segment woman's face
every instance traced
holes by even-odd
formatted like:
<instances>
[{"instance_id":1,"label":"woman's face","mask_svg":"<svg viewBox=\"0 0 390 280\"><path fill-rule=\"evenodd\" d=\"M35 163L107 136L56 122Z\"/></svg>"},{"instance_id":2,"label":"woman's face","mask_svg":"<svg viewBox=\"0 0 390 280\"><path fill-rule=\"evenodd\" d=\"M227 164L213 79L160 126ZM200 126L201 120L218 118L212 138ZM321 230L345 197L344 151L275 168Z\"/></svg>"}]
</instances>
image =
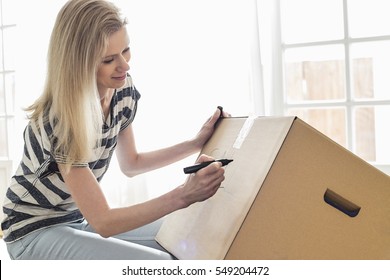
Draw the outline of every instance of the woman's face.
<instances>
[{"instance_id":1,"label":"woman's face","mask_svg":"<svg viewBox=\"0 0 390 280\"><path fill-rule=\"evenodd\" d=\"M128 63L131 56L129 46L129 39L126 28L122 27L120 30L112 34L109 39L109 43L108 48L103 58L101 63L98 68L97 75L97 84L99 93L102 99L109 89L114 89L122 87L125 83L127 72L130 68Z\"/></svg>"}]
</instances>

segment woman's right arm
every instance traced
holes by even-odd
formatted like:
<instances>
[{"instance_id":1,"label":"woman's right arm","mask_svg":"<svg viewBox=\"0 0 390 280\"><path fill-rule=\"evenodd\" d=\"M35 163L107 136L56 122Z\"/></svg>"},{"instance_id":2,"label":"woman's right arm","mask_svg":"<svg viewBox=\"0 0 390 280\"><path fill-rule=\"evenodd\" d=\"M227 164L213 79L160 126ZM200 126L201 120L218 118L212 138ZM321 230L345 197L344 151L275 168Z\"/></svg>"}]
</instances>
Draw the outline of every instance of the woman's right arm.
<instances>
[{"instance_id":1,"label":"woman's right arm","mask_svg":"<svg viewBox=\"0 0 390 280\"><path fill-rule=\"evenodd\" d=\"M60 171L69 190L76 204L85 218L98 234L104 237L108 237L134 229L154 221L176 210L187 207L193 203L205 200L215 194L224 178L224 170L220 163L216 162L187 177L185 183L169 192L158 197L142 203L126 207L116 208L111 208L108 203L100 186L90 169L87 167L72 167L69 172L65 173L65 167L59 164ZM199 158L200 162L212 159L204 155Z\"/></svg>"}]
</instances>

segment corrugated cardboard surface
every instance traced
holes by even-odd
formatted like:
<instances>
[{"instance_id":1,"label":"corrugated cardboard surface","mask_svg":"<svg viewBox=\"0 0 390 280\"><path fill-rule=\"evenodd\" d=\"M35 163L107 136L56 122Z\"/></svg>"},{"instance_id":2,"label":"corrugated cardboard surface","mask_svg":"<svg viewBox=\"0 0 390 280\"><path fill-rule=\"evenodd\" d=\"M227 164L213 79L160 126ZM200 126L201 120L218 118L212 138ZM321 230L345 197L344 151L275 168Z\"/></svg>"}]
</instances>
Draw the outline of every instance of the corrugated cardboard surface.
<instances>
[{"instance_id":1,"label":"corrugated cardboard surface","mask_svg":"<svg viewBox=\"0 0 390 280\"><path fill-rule=\"evenodd\" d=\"M179 259L386 259L390 259L390 178L300 120L289 117L274 118L268 117L252 119L232 118L223 120L215 133L202 152L218 158L224 157L233 158L234 162L226 167L226 178L222 189L212 198L202 203L198 203L168 216L157 236L157 241ZM349 216L324 201L324 194L329 189L360 207L360 211L355 218Z\"/></svg>"},{"instance_id":2,"label":"corrugated cardboard surface","mask_svg":"<svg viewBox=\"0 0 390 280\"><path fill-rule=\"evenodd\" d=\"M298 119L294 123L263 185L226 257L228 259L390 259L390 178ZM324 202L324 194L328 188L362 208L356 217L351 217Z\"/></svg>"},{"instance_id":3,"label":"corrugated cardboard surface","mask_svg":"<svg viewBox=\"0 0 390 280\"><path fill-rule=\"evenodd\" d=\"M265 178L290 128L294 118L251 119L243 118L231 118L223 120L213 136L201 152L217 158L232 158L234 161L225 167L225 180L215 196L204 202L194 204L187 208L173 213L166 218L156 238L159 243L179 259L220 259L224 258Z\"/></svg>"}]
</instances>

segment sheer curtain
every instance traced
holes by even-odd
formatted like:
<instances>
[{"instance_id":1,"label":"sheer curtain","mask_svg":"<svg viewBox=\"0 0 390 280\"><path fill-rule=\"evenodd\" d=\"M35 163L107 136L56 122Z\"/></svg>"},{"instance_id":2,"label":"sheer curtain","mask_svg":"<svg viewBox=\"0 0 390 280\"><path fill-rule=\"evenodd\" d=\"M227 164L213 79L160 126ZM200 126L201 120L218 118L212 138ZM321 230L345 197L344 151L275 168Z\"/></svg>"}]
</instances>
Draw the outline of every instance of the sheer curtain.
<instances>
[{"instance_id":1,"label":"sheer curtain","mask_svg":"<svg viewBox=\"0 0 390 280\"><path fill-rule=\"evenodd\" d=\"M142 96L140 101L136 118L133 124L138 151L145 151L161 148L193 137L219 104L234 116L246 116L251 114L264 115L264 107L262 71L259 49L259 33L256 1L227 0L192 0L188 1L174 0L113 0L128 18L128 29L132 56L130 66L130 72L136 85ZM40 1L26 1L25 11L40 10L45 11L45 17L37 17L35 13L26 13L19 24L23 42L28 42L28 52L21 58L18 71L17 88L19 105L25 106L38 96L43 85L47 44L52 26L57 12L66 1L62 0ZM165 192L181 184L186 179L181 168L194 162L196 155L162 169L132 178L126 178L120 173L115 157L110 168L102 182L102 186L111 204L116 206L139 202ZM25 119L21 116L18 129L23 130Z\"/></svg>"}]
</instances>

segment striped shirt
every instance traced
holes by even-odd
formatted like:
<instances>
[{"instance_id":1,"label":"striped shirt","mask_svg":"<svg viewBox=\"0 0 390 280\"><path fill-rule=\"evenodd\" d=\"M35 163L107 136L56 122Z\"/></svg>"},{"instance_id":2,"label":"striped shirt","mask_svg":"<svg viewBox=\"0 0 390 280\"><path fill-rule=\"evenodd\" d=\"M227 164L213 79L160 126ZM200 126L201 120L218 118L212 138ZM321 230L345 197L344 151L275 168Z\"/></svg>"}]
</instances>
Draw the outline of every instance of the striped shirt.
<instances>
[{"instance_id":1,"label":"striped shirt","mask_svg":"<svg viewBox=\"0 0 390 280\"><path fill-rule=\"evenodd\" d=\"M51 151L53 146L53 124L42 117L36 122L30 121L24 132L24 151L22 160L15 174L7 191L3 209L5 216L1 224L5 242L13 242L34 231L55 225L79 221L83 221L83 216L77 207L68 190L58 169L56 162L60 162ZM134 119L140 94L133 85L129 76L125 86L115 91L110 106L110 116L102 129L102 138L98 147L94 151L95 160L84 164L84 166L89 166L97 180L100 181L108 168L112 154L116 146L119 132L127 127Z\"/></svg>"}]
</instances>

